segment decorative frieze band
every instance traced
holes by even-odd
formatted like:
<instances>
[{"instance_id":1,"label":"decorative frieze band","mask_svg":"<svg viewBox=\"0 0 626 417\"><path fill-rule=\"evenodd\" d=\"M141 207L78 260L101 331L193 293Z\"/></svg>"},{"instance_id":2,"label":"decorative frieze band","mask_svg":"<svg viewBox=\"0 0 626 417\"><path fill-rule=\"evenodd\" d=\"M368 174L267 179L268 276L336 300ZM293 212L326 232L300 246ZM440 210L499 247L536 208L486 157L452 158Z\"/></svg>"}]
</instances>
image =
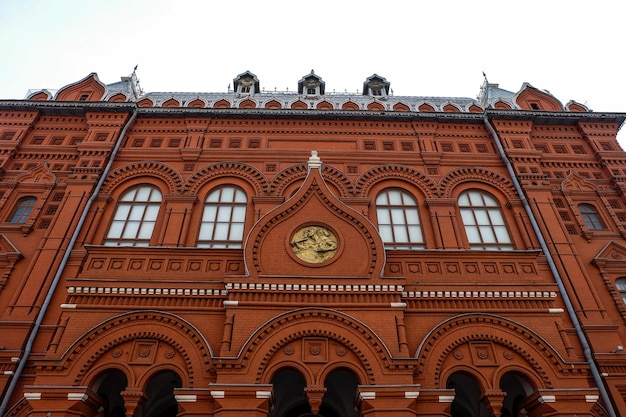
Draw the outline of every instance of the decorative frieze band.
<instances>
[{"instance_id":1,"label":"decorative frieze band","mask_svg":"<svg viewBox=\"0 0 626 417\"><path fill-rule=\"evenodd\" d=\"M173 296L227 296L227 290L223 289L209 289L187 288L141 288L133 287L129 288L123 287L94 287L72 286L67 288L68 294L82 294L87 295L91 294L96 295L108 294L115 295L131 295L135 296L140 295L147 295L152 296L156 295Z\"/></svg>"},{"instance_id":2,"label":"decorative frieze band","mask_svg":"<svg viewBox=\"0 0 626 417\"><path fill-rule=\"evenodd\" d=\"M241 290L246 291L250 290L263 291L303 291L326 292L390 292L394 293L403 291L404 287L400 285L357 284L348 285L336 284L280 284L258 283L226 283L226 290Z\"/></svg>"},{"instance_id":3,"label":"decorative frieze band","mask_svg":"<svg viewBox=\"0 0 626 417\"><path fill-rule=\"evenodd\" d=\"M532 298L551 298L553 299L557 297L557 293L552 291L409 291L407 292L403 292L403 297L408 298L425 298L430 299L453 298L500 298L509 299Z\"/></svg>"}]
</instances>

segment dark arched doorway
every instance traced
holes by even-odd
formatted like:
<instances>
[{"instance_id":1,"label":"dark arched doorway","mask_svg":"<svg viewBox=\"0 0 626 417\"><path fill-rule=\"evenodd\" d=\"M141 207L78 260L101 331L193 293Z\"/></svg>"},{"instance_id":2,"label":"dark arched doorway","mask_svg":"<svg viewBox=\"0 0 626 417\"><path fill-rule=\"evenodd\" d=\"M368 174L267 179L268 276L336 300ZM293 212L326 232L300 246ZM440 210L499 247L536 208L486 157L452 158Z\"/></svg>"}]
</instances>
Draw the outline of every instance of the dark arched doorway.
<instances>
[{"instance_id":1,"label":"dark arched doorway","mask_svg":"<svg viewBox=\"0 0 626 417\"><path fill-rule=\"evenodd\" d=\"M127 386L127 377L121 370L109 370L100 375L95 381L91 388L105 402L103 413L104 417L126 417L126 412L124 402L121 392L125 390Z\"/></svg>"},{"instance_id":2,"label":"dark arched doorway","mask_svg":"<svg viewBox=\"0 0 626 417\"><path fill-rule=\"evenodd\" d=\"M311 409L304 391L306 384L305 380L301 373L291 368L284 368L277 372L272 379L274 399L273 408L270 413L270 417L298 417L311 415Z\"/></svg>"},{"instance_id":3,"label":"dark arched doorway","mask_svg":"<svg viewBox=\"0 0 626 417\"><path fill-rule=\"evenodd\" d=\"M487 408L480 400L481 396L481 391L480 387L474 378L468 374L461 372L456 372L449 377L447 381L446 388L455 390L455 398L451 405L451 417L492 417Z\"/></svg>"},{"instance_id":4,"label":"dark arched doorway","mask_svg":"<svg viewBox=\"0 0 626 417\"><path fill-rule=\"evenodd\" d=\"M504 374L500 380L500 389L504 392L506 392L506 396L503 402L502 417L519 417L524 415L520 413L521 408L520 405L528 396L532 394L535 390L526 377L516 372L508 372Z\"/></svg>"},{"instance_id":5,"label":"dark arched doorway","mask_svg":"<svg viewBox=\"0 0 626 417\"><path fill-rule=\"evenodd\" d=\"M151 377L144 392L146 399L137 411L134 417L175 417L178 413L178 404L174 396L174 389L182 387L182 380L175 372L169 371L164 371L156 374Z\"/></svg>"}]
</instances>

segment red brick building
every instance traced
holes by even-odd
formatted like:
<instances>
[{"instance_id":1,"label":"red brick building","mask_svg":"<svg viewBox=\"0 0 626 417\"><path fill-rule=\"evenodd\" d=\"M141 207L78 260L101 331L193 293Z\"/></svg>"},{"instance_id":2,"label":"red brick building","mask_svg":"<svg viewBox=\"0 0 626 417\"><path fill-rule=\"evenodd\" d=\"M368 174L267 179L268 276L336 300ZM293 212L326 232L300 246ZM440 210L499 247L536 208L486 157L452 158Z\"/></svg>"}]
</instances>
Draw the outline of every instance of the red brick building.
<instances>
[{"instance_id":1,"label":"red brick building","mask_svg":"<svg viewBox=\"0 0 626 417\"><path fill-rule=\"evenodd\" d=\"M143 93L134 74L107 86L93 74L56 92L37 91L21 101L0 101L0 335L1 416L159 417L188 416L352 417L363 416L626 416L626 155L615 140L626 114L593 112L575 101L564 105L549 93L526 84L515 94L485 81L478 98L392 96L389 82L376 74L366 79L360 94L328 93L323 80L312 72L301 79L293 92L266 92L255 75L247 71L234 79L233 90L225 93Z\"/></svg>"}]
</instances>

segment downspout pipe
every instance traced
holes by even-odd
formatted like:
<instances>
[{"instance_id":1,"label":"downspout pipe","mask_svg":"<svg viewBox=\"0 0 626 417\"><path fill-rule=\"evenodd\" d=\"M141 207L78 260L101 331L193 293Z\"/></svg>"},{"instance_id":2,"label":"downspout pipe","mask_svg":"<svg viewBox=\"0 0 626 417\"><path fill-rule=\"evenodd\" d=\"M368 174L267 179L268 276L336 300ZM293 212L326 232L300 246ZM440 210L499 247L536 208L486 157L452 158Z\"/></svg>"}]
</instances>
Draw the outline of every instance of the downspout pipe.
<instances>
[{"instance_id":1,"label":"downspout pipe","mask_svg":"<svg viewBox=\"0 0 626 417\"><path fill-rule=\"evenodd\" d=\"M528 201L500 140L499 136L490 121L487 113L485 113L484 122L492 136L496 145L501 158L505 165L517 191L527 215L530 220L533 230L539 241L543 253L546 258L551 272L555 280L569 316L573 324L580 342L583 348L584 356L590 368L594 380L600 392L601 397L605 404L609 417L618 417L614 409L609 395L600 374L598 367L593 358L591 348L577 316L574 307L552 256L549 250L540 228Z\"/></svg>"},{"instance_id":2,"label":"downspout pipe","mask_svg":"<svg viewBox=\"0 0 626 417\"><path fill-rule=\"evenodd\" d=\"M128 130L133 123L137 115L137 107L133 106L131 117L130 117L124 126L110 156L107 164L91 196L88 200L75 229L48 291L31 330L22 355L0 407L0 417L5 415L8 404L30 355L32 351L32 347L39 331L53 296L59 283L71 253L80 233L92 204L95 200L101 189L105 181Z\"/></svg>"}]
</instances>

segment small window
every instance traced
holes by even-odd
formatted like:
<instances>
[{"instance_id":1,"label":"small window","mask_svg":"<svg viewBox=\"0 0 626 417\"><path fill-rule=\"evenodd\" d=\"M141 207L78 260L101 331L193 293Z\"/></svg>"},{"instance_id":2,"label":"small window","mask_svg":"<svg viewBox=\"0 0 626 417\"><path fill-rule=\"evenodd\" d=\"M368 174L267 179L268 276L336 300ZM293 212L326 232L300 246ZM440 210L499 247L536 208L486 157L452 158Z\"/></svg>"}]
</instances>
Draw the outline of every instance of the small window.
<instances>
[{"instance_id":1,"label":"small window","mask_svg":"<svg viewBox=\"0 0 626 417\"><path fill-rule=\"evenodd\" d=\"M222 186L211 192L206 199L204 209L203 216L198 239L198 247L211 248L241 248L242 244L247 204L247 198L245 192L240 188L233 186Z\"/></svg>"},{"instance_id":2,"label":"small window","mask_svg":"<svg viewBox=\"0 0 626 417\"><path fill-rule=\"evenodd\" d=\"M80 98L79 96L79 101L85 101L89 98L89 94L81 94Z\"/></svg>"},{"instance_id":3,"label":"small window","mask_svg":"<svg viewBox=\"0 0 626 417\"><path fill-rule=\"evenodd\" d=\"M593 205L584 203L585 204L579 204L578 208L587 226L591 230L602 230L606 229L605 225L602 222L598 213L596 209Z\"/></svg>"},{"instance_id":4,"label":"small window","mask_svg":"<svg viewBox=\"0 0 626 417\"><path fill-rule=\"evenodd\" d=\"M25 223L30 215L36 203L37 198L28 196L30 197L25 197L19 200L10 220L10 223L14 223L21 224Z\"/></svg>"},{"instance_id":5,"label":"small window","mask_svg":"<svg viewBox=\"0 0 626 417\"><path fill-rule=\"evenodd\" d=\"M472 190L461 193L458 202L462 220L464 225L468 241L472 250L514 250L513 246L503 218L502 212L496 199L487 193L477 190Z\"/></svg>"},{"instance_id":6,"label":"small window","mask_svg":"<svg viewBox=\"0 0 626 417\"><path fill-rule=\"evenodd\" d=\"M382 88L380 87L373 87L375 88L371 88L371 94L374 96L382 96Z\"/></svg>"},{"instance_id":7,"label":"small window","mask_svg":"<svg viewBox=\"0 0 626 417\"><path fill-rule=\"evenodd\" d=\"M143 185L132 188L121 197L116 210L113 221L110 227L104 244L108 246L149 246L159 210L160 209L162 197L160 191L155 187L147 185Z\"/></svg>"},{"instance_id":8,"label":"small window","mask_svg":"<svg viewBox=\"0 0 626 417\"><path fill-rule=\"evenodd\" d=\"M616 280L616 287L618 291L619 291L623 302L626 304L626 278L620 278Z\"/></svg>"},{"instance_id":9,"label":"small window","mask_svg":"<svg viewBox=\"0 0 626 417\"><path fill-rule=\"evenodd\" d=\"M315 88L307 88L307 94L310 95L315 95L317 93L317 89Z\"/></svg>"},{"instance_id":10,"label":"small window","mask_svg":"<svg viewBox=\"0 0 626 417\"><path fill-rule=\"evenodd\" d=\"M379 230L386 249L413 250L417 250L425 248L418 210L418 206L416 201L408 192L398 189L384 189L376 198L376 206Z\"/></svg>"}]
</instances>

